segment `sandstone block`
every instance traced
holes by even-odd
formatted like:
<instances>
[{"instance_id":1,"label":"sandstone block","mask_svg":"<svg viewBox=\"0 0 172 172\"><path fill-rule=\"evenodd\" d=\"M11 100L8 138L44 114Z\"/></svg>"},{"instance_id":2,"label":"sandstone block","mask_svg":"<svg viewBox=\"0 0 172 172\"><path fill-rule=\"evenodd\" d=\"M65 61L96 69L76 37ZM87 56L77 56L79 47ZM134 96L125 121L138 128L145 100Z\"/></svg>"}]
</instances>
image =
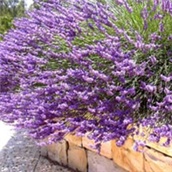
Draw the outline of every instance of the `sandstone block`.
<instances>
[{"instance_id":1,"label":"sandstone block","mask_svg":"<svg viewBox=\"0 0 172 172\"><path fill-rule=\"evenodd\" d=\"M172 144L171 144L168 146L167 147L163 146L163 143L165 143L167 139L168 138L161 138L159 143L151 142L147 142L147 144L146 145L154 149L167 155L172 157Z\"/></svg>"},{"instance_id":2,"label":"sandstone block","mask_svg":"<svg viewBox=\"0 0 172 172\"><path fill-rule=\"evenodd\" d=\"M58 142L51 145L49 145L47 146L48 156L51 160L58 162L58 163L63 165L67 165L67 144L65 140Z\"/></svg>"},{"instance_id":3,"label":"sandstone block","mask_svg":"<svg viewBox=\"0 0 172 172\"><path fill-rule=\"evenodd\" d=\"M87 172L87 159L86 150L83 148L77 146L73 144L69 143L68 156L68 166L71 168L80 172Z\"/></svg>"},{"instance_id":4,"label":"sandstone block","mask_svg":"<svg viewBox=\"0 0 172 172\"><path fill-rule=\"evenodd\" d=\"M109 142L105 142L101 144L101 148L100 153L101 155L106 157L107 158L112 159L112 141L107 141Z\"/></svg>"},{"instance_id":5,"label":"sandstone block","mask_svg":"<svg viewBox=\"0 0 172 172\"><path fill-rule=\"evenodd\" d=\"M152 131L150 128L146 127L139 126L139 133L138 135L134 135L134 140L139 141L137 140L146 141L146 145L154 149L167 155L172 157L172 143L168 146L167 147L163 146L163 143L165 143L167 139L168 138L162 137L159 142L160 143L152 142L148 141L149 135ZM142 135L143 132L144 134L144 136L140 136Z\"/></svg>"},{"instance_id":6,"label":"sandstone block","mask_svg":"<svg viewBox=\"0 0 172 172\"><path fill-rule=\"evenodd\" d=\"M88 172L125 172L125 170L120 167L116 165L115 164L113 161L106 158L94 152L88 151L87 150L88 156Z\"/></svg>"},{"instance_id":7,"label":"sandstone block","mask_svg":"<svg viewBox=\"0 0 172 172\"><path fill-rule=\"evenodd\" d=\"M147 148L145 148L144 151L145 162L144 165L145 172L171 172L172 170L172 158L168 157L164 155L163 154L151 149Z\"/></svg>"},{"instance_id":8,"label":"sandstone block","mask_svg":"<svg viewBox=\"0 0 172 172\"><path fill-rule=\"evenodd\" d=\"M81 147L82 145L82 137L79 137L75 135L69 134L68 133L65 137L65 140L73 144Z\"/></svg>"},{"instance_id":9,"label":"sandstone block","mask_svg":"<svg viewBox=\"0 0 172 172\"><path fill-rule=\"evenodd\" d=\"M88 148L86 149L90 150L94 152L98 152L96 150L91 147L92 146L93 146L95 142L93 141L95 140L91 140L86 137L88 136L84 136L82 139L82 141L83 147Z\"/></svg>"},{"instance_id":10,"label":"sandstone block","mask_svg":"<svg viewBox=\"0 0 172 172\"><path fill-rule=\"evenodd\" d=\"M121 167L130 172L144 172L144 164L143 153L137 152L134 149L133 151L133 146L134 142L133 139L129 138L122 147L117 147L115 141L112 142L112 149L113 157L113 161Z\"/></svg>"},{"instance_id":11,"label":"sandstone block","mask_svg":"<svg viewBox=\"0 0 172 172\"><path fill-rule=\"evenodd\" d=\"M100 156L101 155L102 155L110 159L112 159L112 141L107 141L109 142L105 142L101 144ZM98 151L90 147L96 143L94 141L87 138L87 136L85 136L85 138L84 136L82 140L83 146L83 147L88 148L86 149L90 150L94 152L96 152Z\"/></svg>"}]
</instances>

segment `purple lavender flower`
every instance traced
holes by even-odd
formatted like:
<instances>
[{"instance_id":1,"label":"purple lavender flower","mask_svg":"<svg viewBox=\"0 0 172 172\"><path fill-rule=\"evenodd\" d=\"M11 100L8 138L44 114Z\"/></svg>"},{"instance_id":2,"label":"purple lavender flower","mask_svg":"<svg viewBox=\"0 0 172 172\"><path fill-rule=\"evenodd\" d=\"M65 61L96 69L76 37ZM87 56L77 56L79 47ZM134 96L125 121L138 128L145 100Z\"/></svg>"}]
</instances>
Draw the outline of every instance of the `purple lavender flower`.
<instances>
[{"instance_id":1,"label":"purple lavender flower","mask_svg":"<svg viewBox=\"0 0 172 172\"><path fill-rule=\"evenodd\" d=\"M163 81L168 82L170 82L172 79L171 75L170 77L169 75L168 77L161 74L160 77Z\"/></svg>"},{"instance_id":2,"label":"purple lavender flower","mask_svg":"<svg viewBox=\"0 0 172 172\"><path fill-rule=\"evenodd\" d=\"M40 141L51 135L50 144L63 138L66 133L73 132L82 136L89 131L89 137L95 140L98 148L101 142L116 139L118 147L123 144L128 136L137 132L134 127L130 128L133 123L137 125L147 126L152 128L151 141L158 141L162 137L167 137L168 139L164 146L168 145L172 137L171 116L172 105L171 90L171 63L170 40L171 33L167 33L166 38L161 32L167 30L164 20L166 16L170 17L172 4L169 0L160 1L154 0L151 9L155 11L149 11L146 5L139 16L143 22L144 28L132 26L128 30L119 23L120 16L116 15L111 7L99 3L95 3L85 0L68 0L64 2L69 5L65 5L63 1L47 0L46 2L40 1L38 3L39 8L36 8L26 14L29 16L18 19L14 22L15 28L10 30L3 38L0 44L0 120L8 122L19 127L25 128L31 136ZM121 12L125 11L129 16L135 9L127 0L117 0L115 5L123 6ZM150 20L154 19L159 27L160 31L150 28ZM132 2L141 5L142 1L137 1ZM158 121L163 121L161 127Z\"/></svg>"}]
</instances>

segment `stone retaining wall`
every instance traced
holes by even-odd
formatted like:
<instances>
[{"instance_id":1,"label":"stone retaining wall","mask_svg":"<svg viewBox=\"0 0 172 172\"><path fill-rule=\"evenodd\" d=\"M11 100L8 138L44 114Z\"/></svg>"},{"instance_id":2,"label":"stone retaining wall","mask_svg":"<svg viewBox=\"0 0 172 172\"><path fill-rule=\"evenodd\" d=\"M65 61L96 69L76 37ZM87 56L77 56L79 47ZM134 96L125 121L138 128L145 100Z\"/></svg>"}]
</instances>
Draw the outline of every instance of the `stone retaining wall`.
<instances>
[{"instance_id":1,"label":"stone retaining wall","mask_svg":"<svg viewBox=\"0 0 172 172\"><path fill-rule=\"evenodd\" d=\"M44 147L42 147L42 156L46 156L52 160L57 162L62 165L67 166L76 171L83 172L142 172L172 172L172 159L171 152L172 148L166 148L159 146L161 145L152 144L152 147L148 146L144 148L142 153L133 150L133 142L134 142L133 138L129 138L126 142L122 147L117 147L114 141L110 141L102 144L100 153L98 153L93 149L89 148L94 142L86 137L80 138L82 137L77 137L72 135L68 135L63 141ZM169 156L168 153L168 149L169 151Z\"/></svg>"}]
</instances>

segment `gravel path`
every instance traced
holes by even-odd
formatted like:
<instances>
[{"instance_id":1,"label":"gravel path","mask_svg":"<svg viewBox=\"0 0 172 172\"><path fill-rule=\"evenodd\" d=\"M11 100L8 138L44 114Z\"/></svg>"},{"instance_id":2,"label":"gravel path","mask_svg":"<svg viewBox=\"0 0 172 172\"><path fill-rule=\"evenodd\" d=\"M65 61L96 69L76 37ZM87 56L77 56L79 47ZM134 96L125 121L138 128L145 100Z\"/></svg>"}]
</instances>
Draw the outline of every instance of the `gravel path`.
<instances>
[{"instance_id":1,"label":"gravel path","mask_svg":"<svg viewBox=\"0 0 172 172\"><path fill-rule=\"evenodd\" d=\"M0 122L0 172L72 172L72 171L53 163L49 161L45 158L41 156L40 155L40 148L30 139L25 136L20 132L16 132L11 128L13 127L6 126L4 123Z\"/></svg>"}]
</instances>

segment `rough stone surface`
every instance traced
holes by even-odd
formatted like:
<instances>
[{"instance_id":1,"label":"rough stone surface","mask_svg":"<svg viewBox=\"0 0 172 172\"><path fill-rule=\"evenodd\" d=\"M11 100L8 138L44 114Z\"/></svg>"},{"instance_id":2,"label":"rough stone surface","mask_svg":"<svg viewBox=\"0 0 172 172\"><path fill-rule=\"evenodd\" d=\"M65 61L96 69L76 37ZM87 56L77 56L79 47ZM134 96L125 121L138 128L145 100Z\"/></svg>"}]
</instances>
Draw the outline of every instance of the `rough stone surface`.
<instances>
[{"instance_id":1,"label":"rough stone surface","mask_svg":"<svg viewBox=\"0 0 172 172\"><path fill-rule=\"evenodd\" d=\"M94 141L87 138L87 136L84 136L82 139L82 143L83 147L87 148L87 149L92 151L95 152L97 151L91 147L94 145Z\"/></svg>"},{"instance_id":2,"label":"rough stone surface","mask_svg":"<svg viewBox=\"0 0 172 172\"><path fill-rule=\"evenodd\" d=\"M65 140L73 144L81 147L82 145L82 137L80 137L70 134L69 134L65 136Z\"/></svg>"},{"instance_id":3,"label":"rough stone surface","mask_svg":"<svg viewBox=\"0 0 172 172\"><path fill-rule=\"evenodd\" d=\"M41 156L40 153L40 147L36 146L32 139L29 138L24 135L23 131L18 132L14 132L14 130L11 130L11 127L5 125L4 123L0 122L0 172L72 172L66 168L60 166L51 162L47 159Z\"/></svg>"},{"instance_id":4,"label":"rough stone surface","mask_svg":"<svg viewBox=\"0 0 172 172\"><path fill-rule=\"evenodd\" d=\"M75 145L70 143L69 145L68 154L68 166L73 169L81 172L87 172L87 157L86 152L84 148L81 148Z\"/></svg>"},{"instance_id":5,"label":"rough stone surface","mask_svg":"<svg viewBox=\"0 0 172 172\"><path fill-rule=\"evenodd\" d=\"M110 159L112 159L112 141L107 141L109 142L102 143L101 148L100 154Z\"/></svg>"},{"instance_id":6,"label":"rough stone surface","mask_svg":"<svg viewBox=\"0 0 172 172\"><path fill-rule=\"evenodd\" d=\"M94 152L88 151L87 150L88 156L88 172L127 172L120 167L116 165L115 164L113 161L106 158Z\"/></svg>"},{"instance_id":7,"label":"rough stone surface","mask_svg":"<svg viewBox=\"0 0 172 172\"><path fill-rule=\"evenodd\" d=\"M48 145L47 147L48 153L48 157L53 161L59 162L58 163L63 165L67 165L67 144L65 140L64 140L62 141L61 141L57 143L51 144L53 145Z\"/></svg>"},{"instance_id":8,"label":"rough stone surface","mask_svg":"<svg viewBox=\"0 0 172 172\"><path fill-rule=\"evenodd\" d=\"M148 141L149 135L149 134L151 131L151 129L147 127L139 126L139 133L138 135L134 135L134 140L139 141L137 140L146 141L146 146L148 146L154 149L167 155L172 157L172 151L171 146L172 148L172 143L167 147L163 146L163 142L164 144L167 140L167 138L163 137L161 137L160 141L158 143L154 142L150 142ZM144 133L144 136L142 136L142 133Z\"/></svg>"},{"instance_id":9,"label":"rough stone surface","mask_svg":"<svg viewBox=\"0 0 172 172\"><path fill-rule=\"evenodd\" d=\"M165 156L162 154L158 152L148 148L145 148L144 151L144 155L145 159L144 168L145 172L171 172L172 170L172 158Z\"/></svg>"},{"instance_id":10,"label":"rough stone surface","mask_svg":"<svg viewBox=\"0 0 172 172\"><path fill-rule=\"evenodd\" d=\"M116 163L121 167L125 169L130 172L143 172L144 167L144 163L143 154L139 152L134 151L133 148L133 144L134 144L133 140L129 138L122 147L117 147L115 141L112 144L113 159L115 163Z\"/></svg>"},{"instance_id":11,"label":"rough stone surface","mask_svg":"<svg viewBox=\"0 0 172 172\"><path fill-rule=\"evenodd\" d=\"M164 142L165 143L166 142L166 138L161 138L160 142L158 143L150 142L149 141L146 145L154 149L167 155L172 157L172 148L171 150L172 147L172 143L170 146L166 147L162 146Z\"/></svg>"},{"instance_id":12,"label":"rough stone surface","mask_svg":"<svg viewBox=\"0 0 172 172\"><path fill-rule=\"evenodd\" d=\"M112 159L112 141L107 141L109 142L102 143L101 146L100 154L110 159ZM86 149L90 150L94 152L96 152L98 151L90 147L94 145L94 141L89 139L85 136L84 138L83 136L82 143L83 143L83 147L88 148Z\"/></svg>"}]
</instances>

